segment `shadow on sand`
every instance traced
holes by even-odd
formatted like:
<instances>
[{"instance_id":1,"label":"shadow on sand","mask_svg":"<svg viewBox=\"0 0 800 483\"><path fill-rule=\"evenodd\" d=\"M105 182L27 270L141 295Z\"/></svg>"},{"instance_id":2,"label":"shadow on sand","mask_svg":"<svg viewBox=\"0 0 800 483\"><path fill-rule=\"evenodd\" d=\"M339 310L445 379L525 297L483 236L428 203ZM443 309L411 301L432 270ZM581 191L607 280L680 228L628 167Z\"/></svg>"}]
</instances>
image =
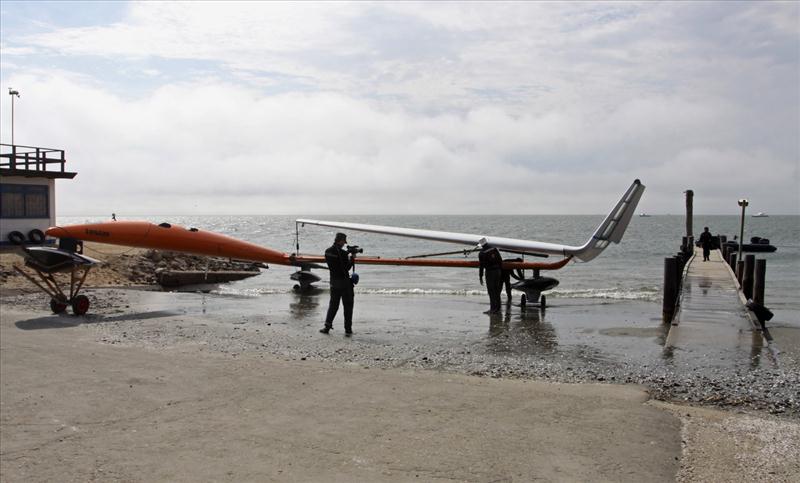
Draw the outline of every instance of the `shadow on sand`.
<instances>
[{"instance_id":1,"label":"shadow on sand","mask_svg":"<svg viewBox=\"0 0 800 483\"><path fill-rule=\"evenodd\" d=\"M89 316L76 316L64 313L60 314L19 321L15 323L16 327L23 330L57 329L75 327L85 323L104 323L120 321L128 321L152 319L179 315L182 313L175 311L160 310L155 311L125 314L116 316L88 315Z\"/></svg>"}]
</instances>

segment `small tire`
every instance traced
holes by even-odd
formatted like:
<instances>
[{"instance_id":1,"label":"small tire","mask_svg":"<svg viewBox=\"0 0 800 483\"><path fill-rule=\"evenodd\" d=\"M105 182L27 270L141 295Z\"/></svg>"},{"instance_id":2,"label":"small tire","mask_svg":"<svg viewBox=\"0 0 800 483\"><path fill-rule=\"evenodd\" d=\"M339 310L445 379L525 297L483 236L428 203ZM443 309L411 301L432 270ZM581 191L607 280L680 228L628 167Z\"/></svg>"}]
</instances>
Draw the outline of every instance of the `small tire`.
<instances>
[{"instance_id":1,"label":"small tire","mask_svg":"<svg viewBox=\"0 0 800 483\"><path fill-rule=\"evenodd\" d=\"M23 245L26 239L25 238L24 234L18 231L11 231L7 236L7 238L12 244L17 245Z\"/></svg>"},{"instance_id":2,"label":"small tire","mask_svg":"<svg viewBox=\"0 0 800 483\"><path fill-rule=\"evenodd\" d=\"M42 244L45 240L45 234L41 230L37 229L33 229L28 232L28 241L35 244Z\"/></svg>"},{"instance_id":3,"label":"small tire","mask_svg":"<svg viewBox=\"0 0 800 483\"><path fill-rule=\"evenodd\" d=\"M87 313L90 306L90 302L88 298L84 295L78 295L73 299L71 304L72 308L73 314L77 316L83 315Z\"/></svg>"},{"instance_id":4,"label":"small tire","mask_svg":"<svg viewBox=\"0 0 800 483\"><path fill-rule=\"evenodd\" d=\"M50 306L51 310L54 314L58 314L62 313L66 310L68 305L65 303L54 298L51 298L50 302Z\"/></svg>"}]
</instances>

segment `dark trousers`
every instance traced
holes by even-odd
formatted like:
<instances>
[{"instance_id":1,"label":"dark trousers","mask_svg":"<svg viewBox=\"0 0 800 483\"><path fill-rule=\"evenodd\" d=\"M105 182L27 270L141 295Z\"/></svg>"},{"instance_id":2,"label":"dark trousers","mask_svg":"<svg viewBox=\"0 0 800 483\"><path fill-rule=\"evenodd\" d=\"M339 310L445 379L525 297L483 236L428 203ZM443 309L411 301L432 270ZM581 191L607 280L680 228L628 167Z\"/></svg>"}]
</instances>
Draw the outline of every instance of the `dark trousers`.
<instances>
[{"instance_id":1,"label":"dark trousers","mask_svg":"<svg viewBox=\"0 0 800 483\"><path fill-rule=\"evenodd\" d=\"M709 260L710 252L710 246L705 245L702 247L703 251L703 255L704 261L707 260Z\"/></svg>"},{"instance_id":2,"label":"dark trousers","mask_svg":"<svg viewBox=\"0 0 800 483\"><path fill-rule=\"evenodd\" d=\"M332 281L331 285L329 305L325 322L325 327L330 328L339 308L340 300L342 301L344 308L344 326L346 331L352 331L352 319L354 300L354 292L352 283L348 280L342 280L340 281Z\"/></svg>"},{"instance_id":3,"label":"dark trousers","mask_svg":"<svg viewBox=\"0 0 800 483\"><path fill-rule=\"evenodd\" d=\"M511 270L502 270L502 285L505 289L508 300L511 300L512 296L511 279Z\"/></svg>"},{"instance_id":4,"label":"dark trousers","mask_svg":"<svg viewBox=\"0 0 800 483\"><path fill-rule=\"evenodd\" d=\"M501 307L502 276L502 271L499 269L487 269L485 272L486 285L490 300L490 310L499 311Z\"/></svg>"}]
</instances>

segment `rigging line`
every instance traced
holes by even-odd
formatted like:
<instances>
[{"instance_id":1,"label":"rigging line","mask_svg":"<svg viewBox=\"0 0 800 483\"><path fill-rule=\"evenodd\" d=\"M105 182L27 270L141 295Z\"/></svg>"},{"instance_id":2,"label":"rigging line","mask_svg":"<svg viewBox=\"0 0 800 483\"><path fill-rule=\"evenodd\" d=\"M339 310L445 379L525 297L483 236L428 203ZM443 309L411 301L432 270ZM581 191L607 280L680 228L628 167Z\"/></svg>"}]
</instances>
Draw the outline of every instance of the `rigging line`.
<instances>
[{"instance_id":1,"label":"rigging line","mask_svg":"<svg viewBox=\"0 0 800 483\"><path fill-rule=\"evenodd\" d=\"M459 254L463 254L466 258L470 254L474 252L480 250L476 248L470 249L464 249L456 251L444 252L428 254L416 255L408 256L404 259L408 259L423 258L437 256Z\"/></svg>"}]
</instances>

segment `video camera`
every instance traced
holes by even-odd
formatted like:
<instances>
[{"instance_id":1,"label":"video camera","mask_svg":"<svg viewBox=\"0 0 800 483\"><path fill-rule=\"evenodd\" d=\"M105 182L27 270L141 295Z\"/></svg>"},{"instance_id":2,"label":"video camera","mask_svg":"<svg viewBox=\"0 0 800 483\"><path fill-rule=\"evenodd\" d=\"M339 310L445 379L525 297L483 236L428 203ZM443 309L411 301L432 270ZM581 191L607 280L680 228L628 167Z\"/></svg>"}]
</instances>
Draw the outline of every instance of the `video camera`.
<instances>
[{"instance_id":1,"label":"video camera","mask_svg":"<svg viewBox=\"0 0 800 483\"><path fill-rule=\"evenodd\" d=\"M363 249L358 246L347 246L347 252L351 255L353 255L363 253Z\"/></svg>"}]
</instances>

